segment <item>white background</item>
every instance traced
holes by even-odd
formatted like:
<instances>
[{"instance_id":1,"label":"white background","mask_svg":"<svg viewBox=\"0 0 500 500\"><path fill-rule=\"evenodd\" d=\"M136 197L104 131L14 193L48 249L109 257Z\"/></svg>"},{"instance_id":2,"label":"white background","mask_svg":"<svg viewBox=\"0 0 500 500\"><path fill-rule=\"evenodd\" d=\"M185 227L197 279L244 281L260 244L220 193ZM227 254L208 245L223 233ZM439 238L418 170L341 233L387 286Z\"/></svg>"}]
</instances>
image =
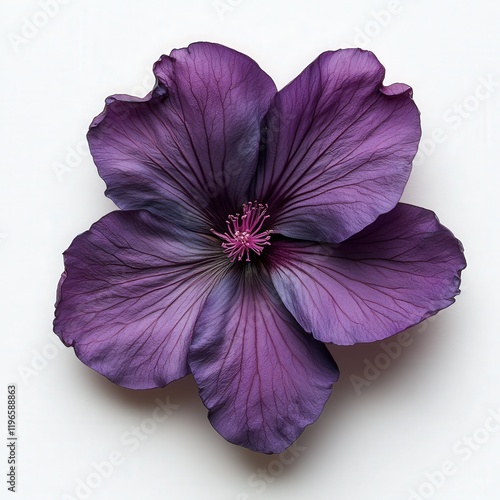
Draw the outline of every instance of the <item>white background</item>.
<instances>
[{"instance_id":1,"label":"white background","mask_svg":"<svg viewBox=\"0 0 500 500\"><path fill-rule=\"evenodd\" d=\"M220 500L270 499L405 500L410 498L461 499L497 499L500 492L500 433L489 412L500 412L500 330L498 324L499 186L500 10L498 1L459 2L455 0L317 1L221 0L217 9L214 1L53 0L49 16L38 1L2 0L0 44L3 67L0 89L2 94L0 251L1 269L1 436L6 434L7 383L18 384L18 493L9 494L5 480L7 450L2 437L0 497L42 500L77 498L104 499L189 499ZM424 145L404 195L406 201L435 210L442 221L463 241L468 261L458 302L435 318L410 330L410 342L387 364L382 343L330 349L341 367L341 379L319 420L301 435L293 452L280 457L256 454L227 443L211 427L193 381L190 377L159 390L136 392L118 387L82 364L52 333L53 304L64 251L74 237L115 206L102 195L105 188L85 147L85 133L92 118L101 111L105 96L116 93L146 94L153 85L151 66L160 55L198 40L218 41L252 56L281 88L322 51L356 45L373 50L387 69L386 84L401 80L414 88L414 98L422 113ZM168 398L178 407L159 425L152 417L164 417L155 400ZM94 466L120 454L120 464L98 476ZM130 432L142 425L143 441L130 443ZM352 381L368 375L372 378L357 391ZM378 364L383 369L364 374L366 367ZM77 488L81 481L90 483L91 489Z\"/></svg>"}]
</instances>

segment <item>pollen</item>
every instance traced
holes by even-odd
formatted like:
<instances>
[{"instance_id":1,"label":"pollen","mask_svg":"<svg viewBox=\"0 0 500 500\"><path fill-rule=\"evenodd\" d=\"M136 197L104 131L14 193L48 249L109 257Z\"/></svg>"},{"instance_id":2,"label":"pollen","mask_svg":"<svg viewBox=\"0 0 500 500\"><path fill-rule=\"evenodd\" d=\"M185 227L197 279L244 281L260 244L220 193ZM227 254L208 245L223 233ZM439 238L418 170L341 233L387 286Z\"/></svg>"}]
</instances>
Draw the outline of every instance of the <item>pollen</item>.
<instances>
[{"instance_id":1,"label":"pollen","mask_svg":"<svg viewBox=\"0 0 500 500\"><path fill-rule=\"evenodd\" d=\"M267 213L268 206L260 204L256 201L243 204L243 214L228 215L227 226L227 231L223 234L211 229L214 234L223 240L222 247L225 254L234 262L235 260L242 261L244 256L249 263L251 252L260 255L266 245L270 245L270 234L274 231L270 230L261 230L265 221L269 216Z\"/></svg>"}]
</instances>

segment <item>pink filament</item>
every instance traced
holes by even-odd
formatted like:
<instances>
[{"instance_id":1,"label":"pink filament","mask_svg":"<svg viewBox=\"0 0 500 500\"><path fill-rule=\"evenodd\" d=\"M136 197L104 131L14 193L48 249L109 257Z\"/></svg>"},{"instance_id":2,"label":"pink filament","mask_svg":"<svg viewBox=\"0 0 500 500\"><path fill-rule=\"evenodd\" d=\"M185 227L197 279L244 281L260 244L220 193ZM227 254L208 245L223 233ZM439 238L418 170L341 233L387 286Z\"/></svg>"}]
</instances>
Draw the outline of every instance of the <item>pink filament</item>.
<instances>
[{"instance_id":1,"label":"pink filament","mask_svg":"<svg viewBox=\"0 0 500 500\"><path fill-rule=\"evenodd\" d=\"M270 236L272 230L261 231L264 221L270 216L266 214L268 207L260 204L255 201L247 203L243 205L243 214L229 215L227 225L228 231L223 234L217 232L213 229L210 230L223 240L222 246L223 250L233 262L236 260L241 261L246 254L246 261L250 263L250 250L260 255L265 245L270 245Z\"/></svg>"}]
</instances>

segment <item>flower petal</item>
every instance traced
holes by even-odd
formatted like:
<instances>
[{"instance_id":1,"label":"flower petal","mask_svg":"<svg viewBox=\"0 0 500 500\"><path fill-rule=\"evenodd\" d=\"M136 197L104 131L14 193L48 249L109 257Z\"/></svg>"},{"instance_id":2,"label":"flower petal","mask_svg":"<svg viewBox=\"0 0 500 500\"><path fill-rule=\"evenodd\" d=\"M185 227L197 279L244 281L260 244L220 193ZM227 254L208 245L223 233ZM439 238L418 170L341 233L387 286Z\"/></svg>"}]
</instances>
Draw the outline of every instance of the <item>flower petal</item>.
<instances>
[{"instance_id":1,"label":"flower petal","mask_svg":"<svg viewBox=\"0 0 500 500\"><path fill-rule=\"evenodd\" d=\"M76 238L64 255L66 267L59 284L54 330L67 346L73 346L78 357L86 364L119 385L136 389L160 387L189 373L187 354L195 322L221 268L218 255L202 237L179 228L146 211L125 212L117 211L105 216L87 231Z\"/></svg>"},{"instance_id":2,"label":"flower petal","mask_svg":"<svg viewBox=\"0 0 500 500\"><path fill-rule=\"evenodd\" d=\"M249 57L220 45L208 43L194 43L186 49L174 50L170 56L162 56L154 67L157 83L155 89L143 99L120 95L107 98L105 110L92 123L88 136L91 151L100 174L107 184L106 194L122 209L146 209L190 228L211 227L213 223L208 214L215 212L223 220L246 200L246 193L257 163L261 121L276 90L274 83Z\"/></svg>"},{"instance_id":3,"label":"flower petal","mask_svg":"<svg viewBox=\"0 0 500 500\"><path fill-rule=\"evenodd\" d=\"M269 254L272 280L282 300L305 330L312 333L316 339L337 344L349 344L379 340L404 330L418 323L454 302L454 296L459 293L460 273L466 265L461 244L450 231L440 224L433 212L407 204L398 204L392 211L381 216L363 231L337 246L299 241L273 242L272 250Z\"/></svg>"},{"instance_id":4,"label":"flower petal","mask_svg":"<svg viewBox=\"0 0 500 500\"><path fill-rule=\"evenodd\" d=\"M358 49L346 49L322 54L293 81L275 96L265 120L267 131L267 148L265 157L257 172L254 188L254 198L269 205L272 229L289 237L315 241L340 242L359 231L375 220L377 216L392 209L398 201L408 178L421 133L419 113L411 97L411 89L402 83L386 87L382 86L385 70L372 53Z\"/></svg>"},{"instance_id":5,"label":"flower petal","mask_svg":"<svg viewBox=\"0 0 500 500\"><path fill-rule=\"evenodd\" d=\"M189 364L200 390L200 394L209 411L209 419L216 430L230 442L264 453L278 453L287 448L301 433L305 427L316 420L331 392L332 383L338 379L338 370L326 347L305 334L278 298L267 275L250 272L243 273L234 272L225 276L210 295L196 325L189 357Z\"/></svg>"}]
</instances>

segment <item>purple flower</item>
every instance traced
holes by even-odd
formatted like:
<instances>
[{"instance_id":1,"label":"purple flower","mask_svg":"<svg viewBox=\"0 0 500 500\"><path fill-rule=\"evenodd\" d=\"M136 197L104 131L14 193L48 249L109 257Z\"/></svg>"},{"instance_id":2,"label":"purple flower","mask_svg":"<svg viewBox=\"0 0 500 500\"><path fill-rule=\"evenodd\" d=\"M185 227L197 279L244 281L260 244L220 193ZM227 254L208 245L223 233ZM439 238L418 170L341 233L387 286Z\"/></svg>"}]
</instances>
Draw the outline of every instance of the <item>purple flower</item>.
<instances>
[{"instance_id":1,"label":"purple flower","mask_svg":"<svg viewBox=\"0 0 500 500\"><path fill-rule=\"evenodd\" d=\"M229 441L264 453L283 452L318 417L338 377L338 369L324 343L351 344L383 339L418 323L454 302L465 262L460 242L426 209L399 203L420 138L420 121L410 88L403 84L383 86L384 69L371 52L351 49L323 53L279 93L271 79L249 58L222 45L198 42L160 58L153 68L158 83L144 99L118 94L107 99L105 110L92 122L88 135L91 151L109 196L121 209L105 216L73 241L64 255L65 269L59 284L54 330L83 362L117 384L134 389L159 388L192 372L214 428Z\"/></svg>"}]
</instances>

